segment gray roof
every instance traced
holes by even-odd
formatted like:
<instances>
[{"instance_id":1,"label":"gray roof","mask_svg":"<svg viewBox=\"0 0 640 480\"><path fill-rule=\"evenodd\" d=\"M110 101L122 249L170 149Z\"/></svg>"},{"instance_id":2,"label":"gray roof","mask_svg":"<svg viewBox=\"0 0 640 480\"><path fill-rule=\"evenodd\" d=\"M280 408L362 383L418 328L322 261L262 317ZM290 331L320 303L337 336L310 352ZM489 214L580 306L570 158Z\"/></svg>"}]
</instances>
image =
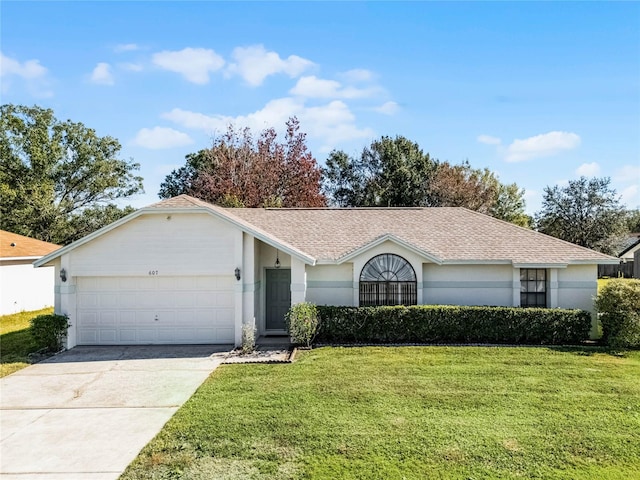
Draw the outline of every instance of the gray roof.
<instances>
[{"instance_id":1,"label":"gray roof","mask_svg":"<svg viewBox=\"0 0 640 480\"><path fill-rule=\"evenodd\" d=\"M411 248L440 263L470 263L474 262L528 264L617 263L615 258L463 208L455 207L421 208L318 208L302 209L222 208L185 195L181 195L155 204L146 208L181 209L208 209L247 229L259 232L275 244L282 244L303 253L319 262L338 262L366 246L388 238Z\"/></svg>"}]
</instances>

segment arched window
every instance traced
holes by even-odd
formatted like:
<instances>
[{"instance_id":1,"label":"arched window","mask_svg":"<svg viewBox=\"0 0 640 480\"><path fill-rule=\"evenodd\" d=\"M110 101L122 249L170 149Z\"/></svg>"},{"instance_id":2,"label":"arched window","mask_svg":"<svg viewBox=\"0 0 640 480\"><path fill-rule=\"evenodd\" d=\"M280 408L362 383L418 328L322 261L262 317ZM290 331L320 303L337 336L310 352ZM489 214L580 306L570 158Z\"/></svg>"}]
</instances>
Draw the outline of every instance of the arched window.
<instances>
[{"instance_id":1,"label":"arched window","mask_svg":"<svg viewBox=\"0 0 640 480\"><path fill-rule=\"evenodd\" d=\"M415 271L407 260L395 254L381 254L370 259L363 268L360 276L359 289L359 306L400 305L415 305L417 301L417 284Z\"/></svg>"}]
</instances>

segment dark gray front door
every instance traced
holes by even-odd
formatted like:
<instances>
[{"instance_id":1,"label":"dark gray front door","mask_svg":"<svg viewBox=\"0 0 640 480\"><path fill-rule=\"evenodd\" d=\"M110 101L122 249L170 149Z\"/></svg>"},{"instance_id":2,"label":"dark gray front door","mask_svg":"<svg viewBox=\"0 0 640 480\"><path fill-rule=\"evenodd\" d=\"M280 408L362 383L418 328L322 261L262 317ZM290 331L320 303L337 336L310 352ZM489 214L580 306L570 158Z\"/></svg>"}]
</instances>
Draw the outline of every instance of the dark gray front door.
<instances>
[{"instance_id":1,"label":"dark gray front door","mask_svg":"<svg viewBox=\"0 0 640 480\"><path fill-rule=\"evenodd\" d=\"M266 330L285 330L285 322L284 318L290 307L291 301L291 293L290 289L291 277L291 271L288 269L266 269Z\"/></svg>"}]
</instances>

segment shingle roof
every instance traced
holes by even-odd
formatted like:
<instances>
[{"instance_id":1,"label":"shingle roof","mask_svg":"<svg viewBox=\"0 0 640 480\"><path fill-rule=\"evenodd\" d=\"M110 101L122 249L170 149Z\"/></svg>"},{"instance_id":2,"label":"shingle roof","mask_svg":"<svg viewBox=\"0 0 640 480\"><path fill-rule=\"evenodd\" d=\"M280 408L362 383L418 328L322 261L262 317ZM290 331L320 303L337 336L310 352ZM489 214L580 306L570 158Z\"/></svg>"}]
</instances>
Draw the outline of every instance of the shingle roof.
<instances>
[{"instance_id":1,"label":"shingle roof","mask_svg":"<svg viewBox=\"0 0 640 480\"><path fill-rule=\"evenodd\" d=\"M61 246L51 243L42 241L2 230L0 230L0 258L40 257L57 250Z\"/></svg>"},{"instance_id":2,"label":"shingle roof","mask_svg":"<svg viewBox=\"0 0 640 480\"><path fill-rule=\"evenodd\" d=\"M207 208L227 215L238 223L252 226L277 241L282 242L320 261L337 261L355 251L385 236L390 236L443 262L508 262L526 264L609 263L615 258L463 208L453 207L425 208L365 208L343 209L325 208L303 209L269 209L221 208L185 195L181 195L155 204L148 208Z\"/></svg>"},{"instance_id":3,"label":"shingle roof","mask_svg":"<svg viewBox=\"0 0 640 480\"><path fill-rule=\"evenodd\" d=\"M623 241L619 248L617 255L619 257L623 255L632 249L640 243L640 233L632 233Z\"/></svg>"}]
</instances>

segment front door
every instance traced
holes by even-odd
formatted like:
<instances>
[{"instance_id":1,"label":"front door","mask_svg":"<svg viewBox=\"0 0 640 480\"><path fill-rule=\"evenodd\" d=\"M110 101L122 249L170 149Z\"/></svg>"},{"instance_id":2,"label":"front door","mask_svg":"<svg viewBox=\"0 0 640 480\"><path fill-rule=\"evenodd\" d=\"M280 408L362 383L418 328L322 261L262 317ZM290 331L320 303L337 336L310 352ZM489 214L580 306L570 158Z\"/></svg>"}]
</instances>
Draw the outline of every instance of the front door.
<instances>
[{"instance_id":1,"label":"front door","mask_svg":"<svg viewBox=\"0 0 640 480\"><path fill-rule=\"evenodd\" d=\"M285 315L288 311L291 305L291 271L288 269L266 269L266 331L280 330L279 331L285 330Z\"/></svg>"}]
</instances>

